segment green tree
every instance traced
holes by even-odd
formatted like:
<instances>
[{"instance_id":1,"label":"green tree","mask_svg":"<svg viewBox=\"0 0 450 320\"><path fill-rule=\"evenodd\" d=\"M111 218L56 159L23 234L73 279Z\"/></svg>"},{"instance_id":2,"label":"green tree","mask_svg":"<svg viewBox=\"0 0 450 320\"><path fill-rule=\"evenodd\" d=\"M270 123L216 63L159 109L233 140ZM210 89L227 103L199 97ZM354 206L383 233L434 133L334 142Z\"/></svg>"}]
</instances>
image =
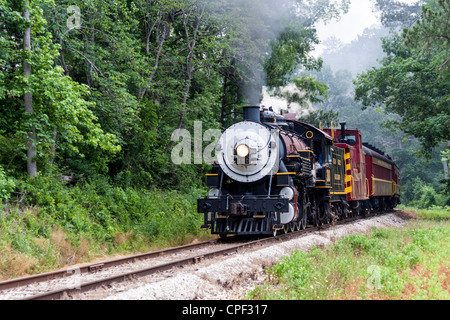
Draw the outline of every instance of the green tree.
<instances>
[{"instance_id":1,"label":"green tree","mask_svg":"<svg viewBox=\"0 0 450 320\"><path fill-rule=\"evenodd\" d=\"M395 0L375 0L375 4L376 10L381 13L381 22L383 25L392 29L400 28L404 27L409 28L419 19L422 7L422 5L425 1L421 0L407 3Z\"/></svg>"},{"instance_id":2,"label":"green tree","mask_svg":"<svg viewBox=\"0 0 450 320\"><path fill-rule=\"evenodd\" d=\"M31 75L31 65L29 60L31 51L31 25L30 14L29 1L25 1L24 6L23 17L25 21L25 30L23 40L23 47L25 55L23 61L23 66L24 78L26 84ZM36 133L36 129L34 125L31 125L29 129L27 141L27 171L30 177L36 176L37 172L37 166L35 158L37 154L36 149L37 140ZM25 113L32 116L34 111L33 110L33 105L31 88L27 88L24 94L24 105Z\"/></svg>"},{"instance_id":3,"label":"green tree","mask_svg":"<svg viewBox=\"0 0 450 320\"><path fill-rule=\"evenodd\" d=\"M299 65L309 70L313 69L317 70L322 67L322 60L313 58L310 54L315 44L319 44L316 36L315 31L309 28L305 28L301 25L299 26L290 26L281 32L276 39L271 42L271 54L264 64L264 68L267 74L267 78L266 82L269 87L278 87L286 85L292 79L292 75Z\"/></svg>"},{"instance_id":4,"label":"green tree","mask_svg":"<svg viewBox=\"0 0 450 320\"><path fill-rule=\"evenodd\" d=\"M449 59L450 43L448 36L450 29L448 18L450 14L450 7L447 1L431 0L423 8L421 17L413 27L404 29L402 35L396 34L383 40L383 50L388 56L382 60L382 67L374 68L358 76L356 82L356 98L366 106L374 106L383 108L386 112L398 115L398 119L386 122L389 127L399 129L409 135L413 135L420 141L422 148L421 156L431 159L432 149L444 143L448 144L450 137L450 95L448 89L450 85Z\"/></svg>"},{"instance_id":5,"label":"green tree","mask_svg":"<svg viewBox=\"0 0 450 320\"><path fill-rule=\"evenodd\" d=\"M443 0L433 0L428 6L424 6L422 12L422 17L412 28L403 30L403 37L407 46L417 49L422 57L431 56L432 58L432 65L437 65L436 69L445 73L444 76L450 72L449 67L450 56L449 52L450 46L450 26L449 22L450 10L450 2Z\"/></svg>"},{"instance_id":6,"label":"green tree","mask_svg":"<svg viewBox=\"0 0 450 320\"><path fill-rule=\"evenodd\" d=\"M30 150L30 144L32 140L36 154L28 152L28 162L33 161L41 164L41 169L48 164L53 164L56 150L69 156L84 157L91 147L105 152L104 157L119 150L115 136L105 133L97 122L97 117L92 113L93 103L86 100L90 92L88 88L75 82L70 78L64 75L61 67L55 65L54 61L58 58L59 46L53 43L51 34L47 31L47 22L43 15L42 7L53 4L51 1L11 2L3 0L1 4L4 19L3 32L7 34L10 39L18 39L15 34L24 34L25 50L21 51L19 46L15 42L10 40L7 47L3 49L8 53L3 57L4 68L10 71L2 76L0 100L2 107L0 111L0 117L9 124L2 129L2 134L12 141L19 137L20 143L15 147L19 149L24 148ZM39 166L30 169L30 163L28 163L30 177L35 175ZM26 13L23 18L19 18L20 10L24 8ZM25 115L20 107L25 96ZM17 63L24 58L25 64ZM9 157L8 164L13 160Z\"/></svg>"},{"instance_id":7,"label":"green tree","mask_svg":"<svg viewBox=\"0 0 450 320\"><path fill-rule=\"evenodd\" d=\"M372 69L358 76L356 82L356 99L362 102L364 106L384 106L386 112L398 114L401 119L389 121L389 125L418 138L422 145L425 155L429 155L433 147L440 143L449 139L450 135L450 109L448 88L450 84L449 74L438 69L439 65L436 59L429 56L425 57L418 54L417 50L407 47L403 42L403 38L398 35L384 40L383 48L388 55L382 62L382 67Z\"/></svg>"}]
</instances>

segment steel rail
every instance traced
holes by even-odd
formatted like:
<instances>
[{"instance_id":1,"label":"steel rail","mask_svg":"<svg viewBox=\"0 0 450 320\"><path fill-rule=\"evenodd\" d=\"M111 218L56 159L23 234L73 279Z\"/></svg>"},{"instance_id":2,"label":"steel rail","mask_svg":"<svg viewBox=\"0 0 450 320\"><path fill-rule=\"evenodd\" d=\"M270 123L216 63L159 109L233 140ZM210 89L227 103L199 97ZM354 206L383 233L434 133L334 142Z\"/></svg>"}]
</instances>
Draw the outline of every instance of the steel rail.
<instances>
[{"instance_id":1,"label":"steel rail","mask_svg":"<svg viewBox=\"0 0 450 320\"><path fill-rule=\"evenodd\" d=\"M258 245L268 244L272 242L278 242L288 240L304 234L320 230L324 230L335 226L345 224L375 216L376 215L370 214L365 216L359 216L337 221L319 226L293 232L278 235L274 237L268 237L236 245L236 246L186 258L158 265L105 278L80 284L77 288L63 288L37 295L23 298L20 300L48 300L61 299L65 293L69 296L73 293L83 293L103 286L126 281L137 277L141 277L168 270L174 268L194 264L203 260L238 252L240 250ZM376 213L379 216L389 213ZM189 245L184 247L172 248L175 249L189 247Z\"/></svg>"},{"instance_id":2,"label":"steel rail","mask_svg":"<svg viewBox=\"0 0 450 320\"><path fill-rule=\"evenodd\" d=\"M170 262L147 268L117 275L81 284L75 288L63 288L32 296L21 298L21 300L43 300L60 299L64 293L80 293L92 290L96 288L116 282L122 282L134 277L140 277L182 266L197 263L202 260L232 253L244 248L248 248L260 244L286 240L297 236L338 225L350 223L354 221L388 213L373 213L363 216L359 216L336 221L316 227L309 227L303 230L281 234L274 237L267 237L208 253ZM226 241L219 239L194 244L190 244L121 258L86 265L71 267L61 270L35 275L4 281L0 282L0 291L19 287L27 285L56 279L60 279L71 275L74 269L77 269L78 274L84 274L97 271L101 269L119 265L136 260L143 260L191 249L195 249L216 244ZM240 236L234 236L226 239L242 239Z\"/></svg>"},{"instance_id":3,"label":"steel rail","mask_svg":"<svg viewBox=\"0 0 450 320\"><path fill-rule=\"evenodd\" d=\"M124 264L136 260L143 260L158 256L162 256L170 253L174 253L186 250L200 248L206 246L217 244L219 240L210 240L207 241L170 248L124 257L95 263L87 264L80 266L71 266L67 268L50 272L12 279L0 282L0 291L19 287L35 283L63 278L71 275L71 274L75 268L82 274L97 271L101 269Z\"/></svg>"}]
</instances>

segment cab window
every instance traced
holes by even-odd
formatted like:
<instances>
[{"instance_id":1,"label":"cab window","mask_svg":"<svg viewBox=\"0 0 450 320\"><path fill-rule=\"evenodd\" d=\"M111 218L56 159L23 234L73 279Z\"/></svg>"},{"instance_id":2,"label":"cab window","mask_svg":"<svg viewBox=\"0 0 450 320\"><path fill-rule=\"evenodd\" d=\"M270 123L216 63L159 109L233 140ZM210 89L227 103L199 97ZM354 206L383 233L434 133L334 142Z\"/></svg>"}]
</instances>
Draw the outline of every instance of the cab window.
<instances>
[{"instance_id":1,"label":"cab window","mask_svg":"<svg viewBox=\"0 0 450 320\"><path fill-rule=\"evenodd\" d=\"M349 145L356 145L356 135L352 133L346 133L345 138L345 143L347 143ZM341 140L342 136L341 134L339 137L339 141Z\"/></svg>"}]
</instances>

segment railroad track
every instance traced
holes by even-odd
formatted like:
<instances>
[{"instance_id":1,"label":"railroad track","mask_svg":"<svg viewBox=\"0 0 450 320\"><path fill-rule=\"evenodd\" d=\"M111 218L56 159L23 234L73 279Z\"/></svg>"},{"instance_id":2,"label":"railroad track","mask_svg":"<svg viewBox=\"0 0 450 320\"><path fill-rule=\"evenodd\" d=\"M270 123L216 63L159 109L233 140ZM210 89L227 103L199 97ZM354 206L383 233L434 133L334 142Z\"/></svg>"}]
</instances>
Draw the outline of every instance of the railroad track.
<instances>
[{"instance_id":1,"label":"railroad track","mask_svg":"<svg viewBox=\"0 0 450 320\"><path fill-rule=\"evenodd\" d=\"M279 235L275 237L268 237L242 242L243 237L231 237L223 240L219 239L146 253L77 267L15 279L0 282L0 299L4 296L17 300L51 300L60 299L65 295L69 296L73 293L83 293L101 287L153 274L174 268L197 263L204 260L235 253L241 250L257 246L262 246L291 239L298 236L334 226L350 223L360 219L364 219L374 215L356 217L334 222L329 224ZM149 265L144 267L131 270L127 266L137 261L141 261ZM127 271L120 270L112 275L102 276L105 271L116 267L120 266ZM149 263L154 259L162 257L166 258L166 262L154 264ZM58 284L41 285L55 280ZM179 255L185 255L180 260ZM50 288L58 285L57 289ZM83 276L87 279L80 280Z\"/></svg>"}]
</instances>

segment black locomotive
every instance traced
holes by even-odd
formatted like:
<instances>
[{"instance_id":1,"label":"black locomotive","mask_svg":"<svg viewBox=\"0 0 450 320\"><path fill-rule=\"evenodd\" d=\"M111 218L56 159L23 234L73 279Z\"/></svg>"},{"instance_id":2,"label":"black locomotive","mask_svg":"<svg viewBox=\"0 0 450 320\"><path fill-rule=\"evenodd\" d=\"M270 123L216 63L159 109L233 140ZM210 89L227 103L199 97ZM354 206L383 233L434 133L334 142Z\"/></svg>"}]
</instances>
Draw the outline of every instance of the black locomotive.
<instances>
[{"instance_id":1,"label":"black locomotive","mask_svg":"<svg viewBox=\"0 0 450 320\"><path fill-rule=\"evenodd\" d=\"M244 121L236 123L224 131L216 147L217 162L213 166L212 172L207 175L207 185L210 189L207 196L198 200L198 212L204 214L204 228L211 229L211 233L225 236L229 234L250 235L275 234L280 231L286 232L303 229L310 225L318 226L335 220L392 208L399 202L401 191L399 170L392 160L380 151L368 145L363 146L360 132L356 130L347 130L344 122L337 131L333 128L321 130L307 123L296 121L292 115L277 115L270 109L255 107L244 107Z\"/></svg>"}]
</instances>

